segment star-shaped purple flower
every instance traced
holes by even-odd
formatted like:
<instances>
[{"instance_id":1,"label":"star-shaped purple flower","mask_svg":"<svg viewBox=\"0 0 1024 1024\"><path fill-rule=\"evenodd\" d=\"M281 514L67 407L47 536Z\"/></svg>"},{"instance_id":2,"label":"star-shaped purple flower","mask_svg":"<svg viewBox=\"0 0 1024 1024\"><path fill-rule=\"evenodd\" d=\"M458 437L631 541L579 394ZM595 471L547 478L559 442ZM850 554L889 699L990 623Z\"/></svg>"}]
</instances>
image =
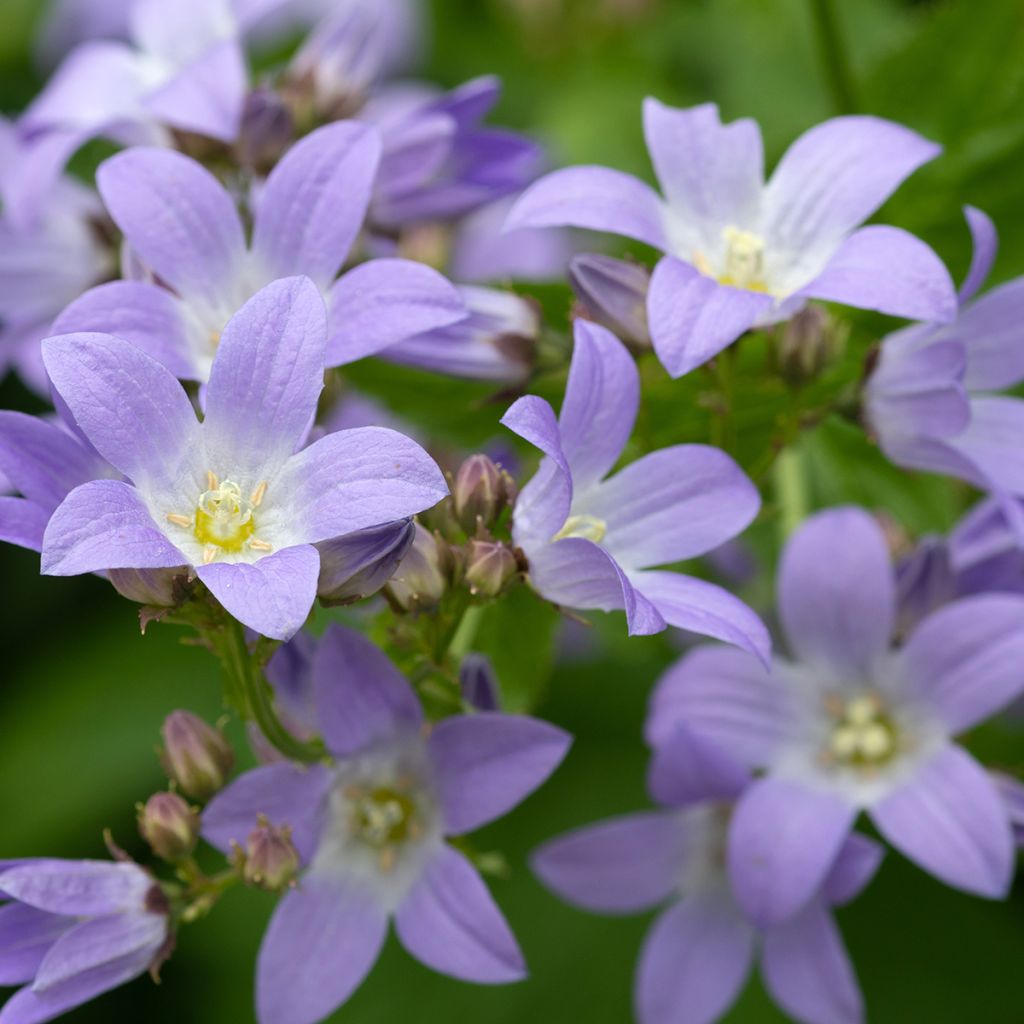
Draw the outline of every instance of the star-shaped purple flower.
<instances>
[{"instance_id":1,"label":"star-shaped purple flower","mask_svg":"<svg viewBox=\"0 0 1024 1024\"><path fill-rule=\"evenodd\" d=\"M859 835L849 835L804 904L790 919L760 930L749 922L735 896L726 869L734 806L752 782L750 772L714 744L680 727L654 752L648 782L658 810L627 815L582 828L548 842L532 856L533 869L552 890L574 905L605 914L638 913L667 904L647 935L637 968L634 1000L638 1024L711 1024L722 1016L739 996L755 961L759 959L764 983L777 1003L797 1020L825 1024L861 1024L864 1008L854 972L830 910L857 897L874 875L882 856L881 846Z\"/></svg>"},{"instance_id":2,"label":"star-shaped purple flower","mask_svg":"<svg viewBox=\"0 0 1024 1024\"><path fill-rule=\"evenodd\" d=\"M136 280L114 282L89 291L65 311L55 324L56 332L110 331L135 343L183 379L206 381L225 324L247 299L272 280L293 275L309 276L329 302L330 328L325 361L330 367L354 361L408 338L461 320L467 313L457 290L435 270L410 260L386 259L368 261L336 277L363 225L380 155L380 141L373 128L354 122L338 122L312 133L288 150L253 200L253 233L249 244L233 198L202 165L174 151L142 148L121 153L102 164L97 176L100 193L134 254L162 284Z\"/></svg>"},{"instance_id":3,"label":"star-shaped purple flower","mask_svg":"<svg viewBox=\"0 0 1024 1024\"><path fill-rule=\"evenodd\" d=\"M899 465L942 473L963 479L983 489L1001 491L1024 498L1024 455L1018 439L1024 434L1024 400L996 393L1010 389L1024 380L1024 347L1020 342L1020 326L1024 316L1024 277L1014 279L975 299L994 262L998 238L993 223L980 209L964 208L974 245L972 264L959 293L960 312L951 324L918 324L888 336L882 342L878 362L867 382L864 398L867 419L887 457Z\"/></svg>"},{"instance_id":4,"label":"star-shaped purple flower","mask_svg":"<svg viewBox=\"0 0 1024 1024\"><path fill-rule=\"evenodd\" d=\"M633 430L639 403L639 375L630 353L607 329L578 319L574 329L575 344L563 406L557 419L549 403L536 396L522 397L508 411L501 422L545 453L539 471L523 489L514 508L513 537L529 560L529 579L539 593L552 602L576 609L625 610L630 634L654 634L670 625L735 643L767 661L771 642L762 621L736 597L705 581L652 567L689 559L707 553L741 532L756 516L761 502L756 488L728 455L705 445L678 445L648 454L609 477Z\"/></svg>"},{"instance_id":5,"label":"star-shaped purple flower","mask_svg":"<svg viewBox=\"0 0 1024 1024\"><path fill-rule=\"evenodd\" d=\"M40 1024L158 967L173 943L167 898L151 876L135 863L33 859L0 868L0 985L24 985L4 1005L0 1013L2 1024Z\"/></svg>"},{"instance_id":6,"label":"star-shaped purple flower","mask_svg":"<svg viewBox=\"0 0 1024 1024\"><path fill-rule=\"evenodd\" d=\"M794 661L777 659L770 672L740 651L704 646L686 655L660 682L648 727L651 741L662 742L680 722L766 773L740 798L729 855L730 875L739 901L753 921L766 926L791 916L821 883L859 812L866 811L881 834L906 856L947 884L990 898L1004 897L1013 876L1013 843L1009 818L988 774L953 738L1003 708L1024 690L1024 597L1010 594L986 594L955 601L922 620L899 649L892 649L896 586L882 529L863 510L843 508L819 513L802 526L785 548L778 577L778 610Z\"/></svg>"},{"instance_id":7,"label":"star-shaped purple flower","mask_svg":"<svg viewBox=\"0 0 1024 1024\"><path fill-rule=\"evenodd\" d=\"M203 422L199 422L183 388L167 369L127 341L109 335L81 334L51 338L44 343L44 359L55 390L95 449L130 481L98 480L80 486L67 497L50 519L43 540L42 570L49 575L67 575L121 568L143 569L190 566L232 616L264 635L284 639L295 633L307 617L316 593L321 557L314 545L413 515L440 501L448 491L439 469L418 444L393 431L377 427L335 432L303 448L323 385L327 311L316 288L307 278L290 278L275 282L256 294L228 323L213 361Z\"/></svg>"},{"instance_id":8,"label":"star-shaped purple flower","mask_svg":"<svg viewBox=\"0 0 1024 1024\"><path fill-rule=\"evenodd\" d=\"M680 376L707 361L750 328L787 319L809 299L824 299L912 319L951 320L956 301L947 271L933 251L913 235L891 226L859 227L913 171L939 153L939 147L897 124L869 116L836 117L809 130L789 148L765 185L761 134L752 119L722 125L714 103L678 111L650 98L643 104L646 141L665 199L631 175L596 166L561 169L541 179L522 195L505 227L574 226L628 236L666 253L654 269L647 304L651 337L659 358L672 376Z\"/></svg>"},{"instance_id":9,"label":"star-shaped purple flower","mask_svg":"<svg viewBox=\"0 0 1024 1024\"><path fill-rule=\"evenodd\" d=\"M537 720L494 712L452 717L428 728L413 689L380 650L358 633L333 625L317 646L313 666L313 695L319 729L334 761L302 769L287 763L270 764L241 776L211 802L203 816L203 836L227 853L233 840L243 842L258 814L293 828L292 838L304 864L297 887L283 895L262 942L257 969L257 1013L260 1024L314 1024L347 1000L377 960L392 917L401 943L418 959L439 972L479 983L516 982L526 974L522 956L505 920L471 863L444 838L469 832L508 812L539 786L562 761L571 740L561 729Z\"/></svg>"}]
</instances>

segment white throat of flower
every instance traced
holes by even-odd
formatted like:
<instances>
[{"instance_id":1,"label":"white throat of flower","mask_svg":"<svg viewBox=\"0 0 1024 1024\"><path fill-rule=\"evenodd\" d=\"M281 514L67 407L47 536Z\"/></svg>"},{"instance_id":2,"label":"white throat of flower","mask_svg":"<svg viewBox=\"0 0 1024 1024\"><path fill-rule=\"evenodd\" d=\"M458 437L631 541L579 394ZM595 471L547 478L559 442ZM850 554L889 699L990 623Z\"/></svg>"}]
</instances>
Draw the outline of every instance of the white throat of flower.
<instances>
[{"instance_id":1,"label":"white throat of flower","mask_svg":"<svg viewBox=\"0 0 1024 1024\"><path fill-rule=\"evenodd\" d=\"M719 267L715 268L702 250L693 251L692 261L695 267L705 275L716 278L721 284L751 291L767 293L769 290L764 279L765 268L764 263L765 241L761 236L730 224L722 230L721 236L723 253Z\"/></svg>"},{"instance_id":2,"label":"white throat of flower","mask_svg":"<svg viewBox=\"0 0 1024 1024\"><path fill-rule=\"evenodd\" d=\"M209 564L226 554L236 555L245 552L264 554L273 550L272 545L257 536L257 512L267 492L267 482L260 482L247 497L238 484L228 478L222 481L210 470L207 474L207 490L200 494L193 513L168 513L166 519L172 525L189 532L192 539L202 545L202 564Z\"/></svg>"},{"instance_id":3,"label":"white throat of flower","mask_svg":"<svg viewBox=\"0 0 1024 1024\"><path fill-rule=\"evenodd\" d=\"M878 694L872 691L865 691L847 699L833 693L826 698L825 707L830 723L826 741L819 754L822 766L850 770L870 780L905 749L906 739L893 712Z\"/></svg>"},{"instance_id":4,"label":"white throat of flower","mask_svg":"<svg viewBox=\"0 0 1024 1024\"><path fill-rule=\"evenodd\" d=\"M678 890L683 895L692 894L727 885L727 847L729 827L734 807L731 802L703 802L681 812L681 825L687 838L684 854L684 861L678 880Z\"/></svg>"}]
</instances>

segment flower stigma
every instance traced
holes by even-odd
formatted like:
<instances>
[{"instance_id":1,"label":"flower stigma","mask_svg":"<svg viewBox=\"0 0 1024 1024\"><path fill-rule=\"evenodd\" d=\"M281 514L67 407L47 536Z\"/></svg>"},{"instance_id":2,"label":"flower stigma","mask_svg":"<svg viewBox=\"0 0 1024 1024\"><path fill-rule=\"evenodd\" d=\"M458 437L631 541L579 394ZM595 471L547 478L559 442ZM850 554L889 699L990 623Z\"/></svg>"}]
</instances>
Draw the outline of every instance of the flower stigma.
<instances>
[{"instance_id":1,"label":"flower stigma","mask_svg":"<svg viewBox=\"0 0 1024 1024\"><path fill-rule=\"evenodd\" d=\"M718 280L724 285L735 287L757 292L764 292L768 290L763 280L764 258L764 240L758 235L730 225L723 230L722 234L726 245L723 271Z\"/></svg>"},{"instance_id":2,"label":"flower stigma","mask_svg":"<svg viewBox=\"0 0 1024 1024\"><path fill-rule=\"evenodd\" d=\"M870 770L880 767L893 758L899 749L899 739L896 725L877 695L868 692L846 700L836 696L825 706L833 722L823 754L826 760L836 765L863 770Z\"/></svg>"},{"instance_id":3,"label":"flower stigma","mask_svg":"<svg viewBox=\"0 0 1024 1024\"><path fill-rule=\"evenodd\" d=\"M599 544L607 532L607 525L605 521L592 515L583 514L569 516L560 531L551 539L556 541L568 538L582 538Z\"/></svg>"}]
</instances>

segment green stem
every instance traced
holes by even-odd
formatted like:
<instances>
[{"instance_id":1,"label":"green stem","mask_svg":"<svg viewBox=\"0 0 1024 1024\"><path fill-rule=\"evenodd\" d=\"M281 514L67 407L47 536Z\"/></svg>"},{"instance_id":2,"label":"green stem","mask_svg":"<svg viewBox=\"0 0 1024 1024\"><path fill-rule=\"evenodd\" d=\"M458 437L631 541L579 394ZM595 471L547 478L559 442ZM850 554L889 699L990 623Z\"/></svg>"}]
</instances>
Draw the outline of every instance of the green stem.
<instances>
[{"instance_id":1,"label":"green stem","mask_svg":"<svg viewBox=\"0 0 1024 1024\"><path fill-rule=\"evenodd\" d=\"M839 113L854 113L857 109L852 73L837 15L834 0L811 0L811 4L820 55L835 105Z\"/></svg>"},{"instance_id":2,"label":"green stem","mask_svg":"<svg viewBox=\"0 0 1024 1024\"><path fill-rule=\"evenodd\" d=\"M808 503L804 470L801 454L797 447L789 446L780 452L774 464L774 485L775 499L779 512L779 525L780 539L784 541L793 533L808 514Z\"/></svg>"}]
</instances>

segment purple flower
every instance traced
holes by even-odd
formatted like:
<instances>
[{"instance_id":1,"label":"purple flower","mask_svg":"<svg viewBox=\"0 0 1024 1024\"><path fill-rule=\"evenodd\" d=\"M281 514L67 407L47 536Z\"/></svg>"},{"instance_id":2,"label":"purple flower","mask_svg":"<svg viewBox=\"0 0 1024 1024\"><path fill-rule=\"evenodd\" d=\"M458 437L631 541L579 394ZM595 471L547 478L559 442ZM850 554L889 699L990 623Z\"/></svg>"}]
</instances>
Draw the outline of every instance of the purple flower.
<instances>
[{"instance_id":1,"label":"purple flower","mask_svg":"<svg viewBox=\"0 0 1024 1024\"><path fill-rule=\"evenodd\" d=\"M0 1009L1 1024L40 1024L160 966L173 942L166 896L151 876L135 863L37 859L22 861L0 873L0 907L0 985L24 985Z\"/></svg>"},{"instance_id":2,"label":"purple flower","mask_svg":"<svg viewBox=\"0 0 1024 1024\"><path fill-rule=\"evenodd\" d=\"M878 362L867 383L864 399L867 419L887 457L899 465L942 473L963 479L983 489L1004 491L1024 497L1024 460L1018 440L1024 430L1024 401L997 393L1024 381L1024 351L1019 336L1024 310L1024 277L1015 279L975 299L994 261L998 239L992 222L983 212L966 206L965 213L975 246L971 267L959 293L960 312L951 324L924 323L896 332L883 340Z\"/></svg>"},{"instance_id":3,"label":"purple flower","mask_svg":"<svg viewBox=\"0 0 1024 1024\"><path fill-rule=\"evenodd\" d=\"M42 209L50 188L72 154L89 140L101 135L125 143L170 143L169 128L199 134L229 142L236 138L249 79L240 35L267 4L238 0L181 0L171 5L162 0L136 0L129 13L131 43L108 40L87 41L73 50L19 120L18 130L27 147L24 157L2 175L3 200L13 216L29 219Z\"/></svg>"},{"instance_id":4,"label":"purple flower","mask_svg":"<svg viewBox=\"0 0 1024 1024\"><path fill-rule=\"evenodd\" d=\"M78 44L95 39L126 39L130 30L130 11L133 0L58 0L49 6L37 37L35 51L38 63L48 70Z\"/></svg>"},{"instance_id":5,"label":"purple flower","mask_svg":"<svg viewBox=\"0 0 1024 1024\"><path fill-rule=\"evenodd\" d=\"M437 95L429 87L418 85L393 86L380 91L358 115L376 126L382 131L383 151L370 216L373 226L391 234L414 222L457 219L499 198L520 191L537 175L542 156L537 144L509 130L483 127L480 123L500 97L500 81L490 76L467 82L449 93Z\"/></svg>"},{"instance_id":6,"label":"purple flower","mask_svg":"<svg viewBox=\"0 0 1024 1024\"><path fill-rule=\"evenodd\" d=\"M302 769L286 763L264 766L242 776L212 801L203 815L203 836L226 853L232 840L243 841L260 812L277 825L288 823L304 868L297 887L281 899L264 937L257 966L257 1013L260 1024L313 1024L347 1001L377 959L392 916L400 942L418 959L436 971L479 983L502 983L522 979L526 970L516 941L474 867L444 837L466 833L508 812L542 783L562 760L570 738L552 725L528 718L490 712L451 718L428 728L412 688L380 651L356 632L333 625L320 642L313 663L313 689L318 725L334 761Z\"/></svg>"},{"instance_id":7,"label":"purple flower","mask_svg":"<svg viewBox=\"0 0 1024 1024\"><path fill-rule=\"evenodd\" d=\"M723 126L713 103L679 111L647 98L643 109L647 144L665 199L633 176L601 167L576 167L553 172L528 189L511 213L506 227L577 226L631 237L666 253L654 270L647 305L653 347L670 374L678 377L711 358L748 329L786 319L810 299L821 299L916 319L945 320L954 316L955 300L947 271L931 249L903 230L886 226L859 227L915 169L938 154L940 148L902 126L869 116L838 117L810 129L790 147L765 185L761 135L751 119Z\"/></svg>"},{"instance_id":8,"label":"purple flower","mask_svg":"<svg viewBox=\"0 0 1024 1024\"><path fill-rule=\"evenodd\" d=\"M96 450L131 481L97 480L75 489L53 514L43 539L42 572L64 576L119 568L145 569L189 566L232 616L262 634L285 640L304 623L314 601L322 559L315 545L415 514L442 499L448 490L438 468L418 444L393 431L377 428L335 432L303 448L323 383L327 312L317 290L307 278L277 280L255 295L227 325L214 360L201 424L182 387L164 367L127 341L108 335L80 334L53 338L44 343L44 360L56 391Z\"/></svg>"},{"instance_id":9,"label":"purple flower","mask_svg":"<svg viewBox=\"0 0 1024 1024\"><path fill-rule=\"evenodd\" d=\"M549 601L576 609L625 610L630 634L651 634L670 625L735 643L767 660L771 643L764 625L746 605L717 586L677 573L650 568L703 555L740 533L756 516L761 502L757 491L733 460L719 450L701 445L679 445L648 454L607 478L627 443L635 421L639 402L639 375L627 349L606 329L579 319L575 324L575 345L564 401L558 419L549 404L536 396L521 397L509 410L501 422L545 453L539 471L522 491L515 505L513 537L529 560L529 581Z\"/></svg>"},{"instance_id":10,"label":"purple flower","mask_svg":"<svg viewBox=\"0 0 1024 1024\"><path fill-rule=\"evenodd\" d=\"M102 241L99 226L104 216L96 194L69 177L62 177L55 185L41 218L25 224L5 214L0 220L0 377L12 364L24 381L41 395L49 392L40 357L40 342L61 310L88 288L111 275L114 268L110 248ZM15 144L12 152L1 161L5 168L19 160L21 147Z\"/></svg>"},{"instance_id":11,"label":"purple flower","mask_svg":"<svg viewBox=\"0 0 1024 1024\"><path fill-rule=\"evenodd\" d=\"M528 299L507 291L472 285L460 285L458 291L468 313L464 319L394 344L379 354L389 361L459 377L515 383L521 381L529 374L534 350L541 328L541 319L537 306Z\"/></svg>"},{"instance_id":12,"label":"purple flower","mask_svg":"<svg viewBox=\"0 0 1024 1024\"><path fill-rule=\"evenodd\" d=\"M363 223L381 149L375 130L354 122L341 122L321 128L293 146L274 169L255 202L253 235L249 246L233 198L204 167L177 152L153 149L131 149L104 162L97 175L103 199L135 255L166 287L134 279L96 287L70 306L54 325L57 332L112 331L137 345L183 379L206 380L225 324L247 299L274 279L299 274L310 277L330 304L330 328L325 360L329 367L351 362L420 333L450 324L467 315L456 289L437 272L413 261L388 259L367 261L335 279Z\"/></svg>"},{"instance_id":13,"label":"purple flower","mask_svg":"<svg viewBox=\"0 0 1024 1024\"><path fill-rule=\"evenodd\" d=\"M891 648L896 588L883 533L872 517L853 507L820 512L801 527L784 550L778 580L778 610L794 661L777 659L771 672L739 651L703 646L686 655L659 683L648 728L652 742L661 742L680 722L765 772L737 804L729 856L730 875L740 903L752 919L765 926L790 917L820 885L859 812L865 810L884 837L909 858L947 884L991 898L1004 897L1013 875L1013 845L1009 819L987 772L953 738L1009 704L1024 688L1019 666L1024 655L1024 597L991 593L955 601L924 619L897 650Z\"/></svg>"},{"instance_id":14,"label":"purple flower","mask_svg":"<svg viewBox=\"0 0 1024 1024\"><path fill-rule=\"evenodd\" d=\"M622 816L577 830L545 844L532 858L534 870L551 889L572 904L605 914L639 913L668 903L649 931L637 967L634 999L638 1024L710 1024L724 1014L740 994L755 959L759 959L765 985L778 1004L795 1019L810 1024L859 1024L865 1017L856 977L829 909L850 902L869 883L881 859L881 846L857 834L848 836L802 906L788 920L758 929L748 921L730 886L726 864L731 843L733 808L750 784L750 773L713 744L679 727L654 754L648 781L659 810Z\"/></svg>"}]
</instances>

